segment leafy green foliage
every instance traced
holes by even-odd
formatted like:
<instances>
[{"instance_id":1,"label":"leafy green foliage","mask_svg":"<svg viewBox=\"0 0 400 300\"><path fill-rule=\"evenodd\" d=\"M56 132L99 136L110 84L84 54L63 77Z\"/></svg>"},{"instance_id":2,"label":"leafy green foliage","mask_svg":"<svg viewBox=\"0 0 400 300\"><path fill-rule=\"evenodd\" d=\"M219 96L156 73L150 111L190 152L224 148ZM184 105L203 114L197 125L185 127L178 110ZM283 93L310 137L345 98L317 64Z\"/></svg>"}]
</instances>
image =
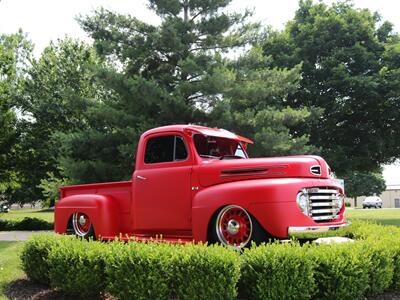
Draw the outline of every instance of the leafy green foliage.
<instances>
[{"instance_id":1,"label":"leafy green foliage","mask_svg":"<svg viewBox=\"0 0 400 300\"><path fill-rule=\"evenodd\" d=\"M178 245L156 242L122 242L102 243L61 236L36 236L25 244L21 259L23 268L31 280L48 283L72 295L87 297L98 296L106 291L121 299L169 299L173 298L186 299L235 299L237 295L237 287L240 276L239 291L241 295L254 299L358 299L366 295L374 295L391 287L398 288L400 269L400 228L393 226L384 226L366 222L356 221L344 230L337 232L339 236L347 236L355 239L354 243L324 245L302 244L297 242L265 244L247 249L242 254L218 245Z\"/></svg>"},{"instance_id":2,"label":"leafy green foliage","mask_svg":"<svg viewBox=\"0 0 400 300\"><path fill-rule=\"evenodd\" d=\"M59 236L41 235L37 235L25 243L21 255L21 260L22 268L28 277L32 280L39 283L48 284L50 283L49 272L51 266L48 262L48 257L53 248L59 243L60 243L61 239Z\"/></svg>"},{"instance_id":3,"label":"leafy green foliage","mask_svg":"<svg viewBox=\"0 0 400 300\"><path fill-rule=\"evenodd\" d=\"M32 217L26 217L21 220L8 220L0 219L0 231L26 231L47 230L51 230L54 228L54 224L50 222L38 218Z\"/></svg>"},{"instance_id":4,"label":"leafy green foliage","mask_svg":"<svg viewBox=\"0 0 400 300\"><path fill-rule=\"evenodd\" d=\"M346 196L350 197L355 199L355 206L357 206L356 198L360 196L365 196L380 195L386 188L385 181L382 174L374 173L368 173L354 172L344 176L345 184L345 188Z\"/></svg>"},{"instance_id":5,"label":"leafy green foliage","mask_svg":"<svg viewBox=\"0 0 400 300\"><path fill-rule=\"evenodd\" d=\"M322 245L310 252L313 256L317 264L315 271L315 277L318 288L317 298L330 299L360 299L368 287L368 275L369 267L364 258L360 253L362 249L362 244L355 243L353 244L337 245L333 246L329 245Z\"/></svg>"},{"instance_id":6,"label":"leafy green foliage","mask_svg":"<svg viewBox=\"0 0 400 300\"><path fill-rule=\"evenodd\" d=\"M46 179L41 179L40 182L39 186L42 190L42 193L44 198L42 202L43 206L48 207L53 207L60 197L59 192L60 187L68 185L69 183L68 179L64 178L61 179L56 177L53 172L48 172L47 175L48 175Z\"/></svg>"},{"instance_id":7,"label":"leafy green foliage","mask_svg":"<svg viewBox=\"0 0 400 300\"><path fill-rule=\"evenodd\" d=\"M317 108L306 108L296 109L288 106L287 98L296 91L300 78L300 64L291 69L284 69L272 68L268 57L264 56L260 47L256 46L231 64L231 71L234 79L230 89L223 93L224 99L217 104L211 115L212 124L220 127L229 129L254 139L256 145L249 147L250 156L268 156L302 154L317 154L320 150L309 144L309 137L307 133L297 129L305 124L313 122L321 113Z\"/></svg>"},{"instance_id":8,"label":"leafy green foliage","mask_svg":"<svg viewBox=\"0 0 400 300\"><path fill-rule=\"evenodd\" d=\"M67 293L71 295L78 295L85 298L99 296L102 291L104 291L106 283L105 264L108 257L107 254L108 246L98 242L89 241L78 239L64 238L59 241L58 245L51 250L46 261L51 267L49 269L49 276L51 285L60 288Z\"/></svg>"},{"instance_id":9,"label":"leafy green foliage","mask_svg":"<svg viewBox=\"0 0 400 300\"><path fill-rule=\"evenodd\" d=\"M236 286L240 273L237 253L230 251L219 246L191 245L176 245L152 243L130 243L126 245L118 243L113 245L112 253L106 268L109 282L108 289L110 293L122 299L128 298L141 299L168 299L173 296L182 299L234 299L237 293Z\"/></svg>"},{"instance_id":10,"label":"leafy green foliage","mask_svg":"<svg viewBox=\"0 0 400 300\"><path fill-rule=\"evenodd\" d=\"M16 130L17 120L16 114L13 108L13 103L15 96L20 92L20 82L23 72L24 64L30 55L31 50L31 46L22 32L9 35L0 35L0 167L0 196L6 192L13 191L19 187L18 180L19 175L15 167L15 162L18 158L16 154L16 145L18 137L18 131Z\"/></svg>"},{"instance_id":11,"label":"leafy green foliage","mask_svg":"<svg viewBox=\"0 0 400 300\"><path fill-rule=\"evenodd\" d=\"M115 243L112 248L112 253L109 258L106 267L106 271L108 278L108 289L110 293L121 299L168 299L170 292L170 288L169 283L173 275L171 271L168 267L171 256L169 252L164 250L169 246L163 245L152 244L130 243L126 245L119 243Z\"/></svg>"},{"instance_id":12,"label":"leafy green foliage","mask_svg":"<svg viewBox=\"0 0 400 300\"><path fill-rule=\"evenodd\" d=\"M93 38L95 50L106 63L95 68L96 79L107 92L100 103L88 111L88 121L85 128L59 135L62 146L61 164L66 176L74 182L86 183L99 181L127 179L130 175L135 156L134 149L141 133L149 128L174 123L205 123L208 119L208 113L220 99L221 93L231 85L233 76L222 56L226 52L255 40L259 27L255 24L247 23L248 11L243 14L229 13L223 10L231 1L150 1L150 7L161 17L161 24L157 26L150 25L131 16L117 14L103 9L98 10L91 16L80 18L80 23L85 31Z\"/></svg>"},{"instance_id":13,"label":"leafy green foliage","mask_svg":"<svg viewBox=\"0 0 400 300\"><path fill-rule=\"evenodd\" d=\"M392 283L394 272L393 258L395 251L388 241L375 244L369 243L363 246L364 256L369 258L369 286L366 292L367 295L373 295L381 293L390 287Z\"/></svg>"},{"instance_id":14,"label":"leafy green foliage","mask_svg":"<svg viewBox=\"0 0 400 300\"><path fill-rule=\"evenodd\" d=\"M316 267L316 263L311 255L309 255L307 246L301 247L297 244L280 244L276 243L272 244L263 245L246 250L242 256L242 260L240 288L249 299L310 299L317 292L314 271Z\"/></svg>"},{"instance_id":15,"label":"leafy green foliage","mask_svg":"<svg viewBox=\"0 0 400 300\"><path fill-rule=\"evenodd\" d=\"M18 157L16 168L19 174L18 181L20 188L12 194L13 202L30 203L41 199L40 181L45 180L49 171L54 174L53 179L61 181L63 177L58 166L58 157L60 153L60 142L56 136L57 132L71 132L87 126L87 113L102 97L104 90L93 80L92 69L101 63L91 47L81 42L66 38L48 46L38 60L32 60L30 67L26 69L21 92L16 99L16 107L24 117L20 120L18 127L21 132L18 142Z\"/></svg>"},{"instance_id":16,"label":"leafy green foliage","mask_svg":"<svg viewBox=\"0 0 400 300\"><path fill-rule=\"evenodd\" d=\"M301 63L301 78L298 91L288 97L287 105L295 108L314 107L323 108L323 114L317 121L300 126L297 130L308 132L310 136L310 143L321 148L322 154L332 166L334 171L340 176L349 170L363 172L376 171L382 163L390 162L399 156L399 140L396 136L399 129L399 92L400 88L398 55L400 37L392 31L392 25L387 22L380 23L380 17L366 9L357 9L349 2L339 2L328 6L323 3L314 3L310 0L302 0L293 20L287 23L286 28L280 32L269 32L263 44L264 54L269 57L272 65L281 68L291 68Z\"/></svg>"},{"instance_id":17,"label":"leafy green foliage","mask_svg":"<svg viewBox=\"0 0 400 300\"><path fill-rule=\"evenodd\" d=\"M171 264L172 280L172 285L174 293L179 299L235 299L237 295L237 290L236 286L240 275L239 254L233 250L227 249L214 245L210 246L202 245L194 245L188 244L184 246L179 246L172 249L173 255Z\"/></svg>"}]
</instances>

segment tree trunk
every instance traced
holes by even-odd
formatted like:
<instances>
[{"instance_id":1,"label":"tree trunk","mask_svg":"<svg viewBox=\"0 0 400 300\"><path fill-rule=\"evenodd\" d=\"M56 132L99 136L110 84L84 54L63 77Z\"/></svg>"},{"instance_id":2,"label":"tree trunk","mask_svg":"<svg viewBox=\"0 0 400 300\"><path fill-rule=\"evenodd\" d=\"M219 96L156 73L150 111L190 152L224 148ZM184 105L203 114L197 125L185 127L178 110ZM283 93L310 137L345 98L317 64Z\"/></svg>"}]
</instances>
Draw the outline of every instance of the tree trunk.
<instances>
[{"instance_id":1,"label":"tree trunk","mask_svg":"<svg viewBox=\"0 0 400 300\"><path fill-rule=\"evenodd\" d=\"M356 209L357 205L357 197L354 197L354 206Z\"/></svg>"}]
</instances>

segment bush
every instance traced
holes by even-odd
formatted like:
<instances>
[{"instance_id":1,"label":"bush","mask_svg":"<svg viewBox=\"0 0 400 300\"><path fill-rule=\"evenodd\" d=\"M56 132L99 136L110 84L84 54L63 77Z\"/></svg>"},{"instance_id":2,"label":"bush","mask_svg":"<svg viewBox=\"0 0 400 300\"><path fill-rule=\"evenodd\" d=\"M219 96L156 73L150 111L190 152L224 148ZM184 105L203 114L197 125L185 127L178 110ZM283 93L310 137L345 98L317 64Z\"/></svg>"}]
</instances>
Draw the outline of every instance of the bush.
<instances>
[{"instance_id":1,"label":"bush","mask_svg":"<svg viewBox=\"0 0 400 300\"><path fill-rule=\"evenodd\" d=\"M353 237L357 242L343 244L317 245L310 243L301 244L297 242L268 244L244 250L243 255L218 245L209 246L188 244L184 245L174 245L158 242L140 243L136 242L124 243L120 242L104 243L89 241L66 237L44 235L35 237L26 243L21 257L24 270L32 280L48 284L61 289L69 294L89 298L108 291L114 296L123 299L231 299L237 298L237 284L240 276L240 293L251 299L357 299L367 295L374 295L391 287L400 288L400 228L363 222L356 222L345 230L339 231L341 235Z\"/></svg>"},{"instance_id":2,"label":"bush","mask_svg":"<svg viewBox=\"0 0 400 300\"><path fill-rule=\"evenodd\" d=\"M47 264L50 266L49 271L49 276L51 285L61 289L68 294L85 297L98 296L105 290L106 283L105 264L108 257L108 245L98 242L82 240L74 238L63 238L57 246L51 249L47 259Z\"/></svg>"},{"instance_id":3,"label":"bush","mask_svg":"<svg viewBox=\"0 0 400 300\"><path fill-rule=\"evenodd\" d=\"M22 268L30 280L45 284L50 284L49 274L50 266L48 262L48 257L54 246L60 243L62 239L58 236L42 235L38 235L33 237L28 241L24 245L21 256L21 260Z\"/></svg>"},{"instance_id":4,"label":"bush","mask_svg":"<svg viewBox=\"0 0 400 300\"><path fill-rule=\"evenodd\" d=\"M400 289L400 238L397 238L397 240L394 240L391 247L392 247L393 251L393 263L394 269L392 285L391 287L395 289Z\"/></svg>"},{"instance_id":5,"label":"bush","mask_svg":"<svg viewBox=\"0 0 400 300\"><path fill-rule=\"evenodd\" d=\"M0 231L8 231L19 230L17 231L25 230L29 231L42 230L51 230L54 228L54 224L41 219L35 218L25 217L25 218L19 221L9 220L4 220L0 219Z\"/></svg>"},{"instance_id":6,"label":"bush","mask_svg":"<svg viewBox=\"0 0 400 300\"><path fill-rule=\"evenodd\" d=\"M127 244L113 243L111 254L106 266L106 270L109 282L108 289L110 293L121 299L168 299L175 296L181 299L234 299L237 293L236 286L240 272L238 254L220 246L190 245L177 245L154 243L131 243Z\"/></svg>"},{"instance_id":7,"label":"bush","mask_svg":"<svg viewBox=\"0 0 400 300\"><path fill-rule=\"evenodd\" d=\"M214 245L210 246L188 244L184 246L175 246L172 251L173 255L171 263L172 284L173 296L177 296L178 299L235 299L237 295L237 291L236 286L240 276L240 272L239 253L233 250Z\"/></svg>"},{"instance_id":8,"label":"bush","mask_svg":"<svg viewBox=\"0 0 400 300\"><path fill-rule=\"evenodd\" d=\"M322 299L360 299L368 287L369 271L369 265L361 254L363 245L360 243L352 243L350 244L322 245L314 247L310 253L317 264L314 275L318 288L317 298Z\"/></svg>"},{"instance_id":9,"label":"bush","mask_svg":"<svg viewBox=\"0 0 400 300\"><path fill-rule=\"evenodd\" d=\"M263 245L246 250L242 256L242 262L240 286L245 296L251 299L310 299L316 292L316 284L313 276L316 265L313 259L308 253L309 246L302 247L297 243L290 243L288 244L275 244Z\"/></svg>"},{"instance_id":10,"label":"bush","mask_svg":"<svg viewBox=\"0 0 400 300\"><path fill-rule=\"evenodd\" d=\"M135 243L133 242L126 244L119 242L114 242L112 246L111 254L106 265L106 272L108 280L108 290L111 294L116 296L121 299L168 299L170 292L170 288L169 284L171 275L173 276L168 268L168 263L170 256L166 249L170 245L160 244L153 244Z\"/></svg>"}]
</instances>

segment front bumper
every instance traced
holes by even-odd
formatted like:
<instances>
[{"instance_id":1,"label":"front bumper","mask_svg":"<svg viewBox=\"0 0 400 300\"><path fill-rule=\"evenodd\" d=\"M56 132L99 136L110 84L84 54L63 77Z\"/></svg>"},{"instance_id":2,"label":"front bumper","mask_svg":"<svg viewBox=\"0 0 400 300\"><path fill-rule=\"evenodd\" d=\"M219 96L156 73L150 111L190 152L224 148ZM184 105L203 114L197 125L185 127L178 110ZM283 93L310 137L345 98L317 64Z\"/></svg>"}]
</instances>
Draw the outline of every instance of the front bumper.
<instances>
[{"instance_id":1,"label":"front bumper","mask_svg":"<svg viewBox=\"0 0 400 300\"><path fill-rule=\"evenodd\" d=\"M321 233L325 233L327 232L334 231L352 224L349 222L346 223L339 224L333 225L309 226L292 226L288 228L288 234L289 238L304 239L310 239L317 238L321 237Z\"/></svg>"}]
</instances>

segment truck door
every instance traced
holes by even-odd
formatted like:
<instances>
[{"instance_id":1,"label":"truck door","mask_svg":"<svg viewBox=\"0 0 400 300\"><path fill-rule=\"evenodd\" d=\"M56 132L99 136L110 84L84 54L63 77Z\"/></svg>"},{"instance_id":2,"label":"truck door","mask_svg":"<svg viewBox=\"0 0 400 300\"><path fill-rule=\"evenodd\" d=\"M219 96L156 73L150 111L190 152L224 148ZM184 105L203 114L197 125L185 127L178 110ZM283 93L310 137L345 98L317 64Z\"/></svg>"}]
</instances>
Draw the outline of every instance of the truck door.
<instances>
[{"instance_id":1,"label":"truck door","mask_svg":"<svg viewBox=\"0 0 400 300\"><path fill-rule=\"evenodd\" d=\"M134 216L133 220L135 230L144 231L154 231L154 233L166 233L171 230L191 230L191 189L190 181L192 166L192 158L184 136L177 134L168 133L163 135L157 134L148 136L144 141L144 151L141 151L140 166L134 173L133 178L133 212Z\"/></svg>"}]
</instances>

